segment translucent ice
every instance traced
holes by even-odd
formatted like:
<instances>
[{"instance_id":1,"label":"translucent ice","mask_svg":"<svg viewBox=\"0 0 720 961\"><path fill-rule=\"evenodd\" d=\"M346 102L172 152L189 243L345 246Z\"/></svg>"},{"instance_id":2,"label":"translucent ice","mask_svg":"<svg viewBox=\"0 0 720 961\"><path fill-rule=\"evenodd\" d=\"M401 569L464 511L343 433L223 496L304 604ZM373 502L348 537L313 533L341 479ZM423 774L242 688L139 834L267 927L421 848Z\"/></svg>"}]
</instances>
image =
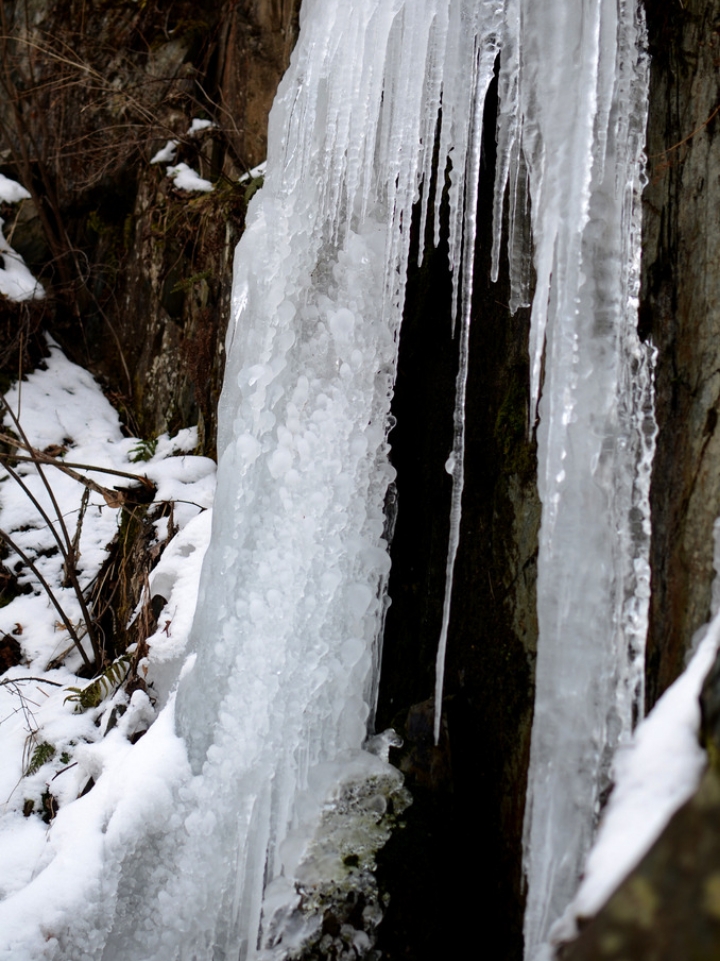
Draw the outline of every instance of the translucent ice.
<instances>
[{"instance_id":1,"label":"translucent ice","mask_svg":"<svg viewBox=\"0 0 720 961\"><path fill-rule=\"evenodd\" d=\"M638 340L636 330L639 242L639 208L647 92L647 62L641 50L645 29L636 3L599 0L538 4L530 0L509 0L504 47L513 70L501 83L499 184L510 182L511 230L525 208L525 178L529 185L536 282L530 343L532 412L538 411L538 484L543 506L538 566L538 641L537 682L525 826L525 863L528 885L525 933L527 958L539 957L549 926L574 894L594 828L614 749L629 736L635 716L642 710L642 677L648 589L648 470L654 442L652 411L652 355ZM525 249L510 245L516 302L522 301L527 269Z\"/></svg>"}]
</instances>

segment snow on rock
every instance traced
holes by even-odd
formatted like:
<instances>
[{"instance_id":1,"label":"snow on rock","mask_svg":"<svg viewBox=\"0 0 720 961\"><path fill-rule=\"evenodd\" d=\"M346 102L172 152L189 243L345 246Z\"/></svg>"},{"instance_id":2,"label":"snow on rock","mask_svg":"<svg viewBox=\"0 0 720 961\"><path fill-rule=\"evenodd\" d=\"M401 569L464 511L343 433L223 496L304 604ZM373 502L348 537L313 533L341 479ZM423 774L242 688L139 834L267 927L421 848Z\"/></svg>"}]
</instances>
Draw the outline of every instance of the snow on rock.
<instances>
[{"instance_id":1,"label":"snow on rock","mask_svg":"<svg viewBox=\"0 0 720 961\"><path fill-rule=\"evenodd\" d=\"M150 160L150 164L154 164L170 162L174 160L179 141L173 139L167 141L164 147L159 150Z\"/></svg>"},{"instance_id":2,"label":"snow on rock","mask_svg":"<svg viewBox=\"0 0 720 961\"><path fill-rule=\"evenodd\" d=\"M118 884L120 856L134 850L140 836L166 828L173 819L172 790L186 777L187 763L184 747L173 731L172 702L142 739L133 747L116 728L95 745L87 745L82 760L85 772L97 778L93 791L60 809L51 826L42 828L42 845L36 821L21 831L28 846L26 864L32 864L31 879L0 901L0 958L4 961L35 961L60 957L70 932L83 939L84 953L72 957L100 957L106 932L87 927L78 913L78 907L92 905L111 894ZM16 815L2 821L5 828L18 828ZM23 879L15 853L14 877ZM144 853L151 857L149 846Z\"/></svg>"},{"instance_id":3,"label":"snow on rock","mask_svg":"<svg viewBox=\"0 0 720 961\"><path fill-rule=\"evenodd\" d=\"M181 163L167 168L167 176L173 180L175 187L181 190L189 192L211 192L214 188L212 183L200 177L200 175L185 163Z\"/></svg>"},{"instance_id":4,"label":"snow on rock","mask_svg":"<svg viewBox=\"0 0 720 961\"><path fill-rule=\"evenodd\" d=\"M80 907L101 898L101 886L117 883L121 855L131 850L144 831L172 823L172 791L188 773L185 751L174 730L171 690L179 675L198 588L200 562L206 547L215 470L212 461L185 453L197 446L197 430L190 427L171 439L164 434L153 443L150 460L132 463L141 442L123 435L118 416L90 375L67 359L52 340L44 369L37 369L9 391L5 399L19 419L32 446L64 460L152 476L158 487L157 497L178 502L172 516L180 531L168 556L153 573L168 583L172 630L163 631L161 620L142 666L149 691L119 692L101 706L78 713L67 689L87 685L70 670L80 658L67 654L61 667L47 668L71 646L68 635L31 572L20 577L32 589L0 609L0 630L21 642L25 662L6 671L0 682L0 956L8 961L37 961L59 957L70 927L82 932L83 949L100 951L103 934L72 923ZM17 482L0 470L0 526L12 534L37 563L73 622L80 623L81 615L74 593L63 585L62 561L49 529ZM92 492L82 525L78 566L81 584L86 587L97 573L118 530L119 511L109 508L100 495ZM75 533L83 485L49 465L44 468L71 536ZM57 516L33 464L17 464L18 474L53 519ZM112 484L117 478L89 469L80 471L103 484ZM158 543L167 537L167 517L158 521ZM50 803L56 815L49 825L40 819ZM92 778L95 784L85 797L78 797ZM150 728L133 747L129 739ZM15 428L6 414L5 427ZM12 552L5 563L14 566Z\"/></svg>"},{"instance_id":5,"label":"snow on rock","mask_svg":"<svg viewBox=\"0 0 720 961\"><path fill-rule=\"evenodd\" d=\"M263 162L242 175L238 179L238 183L243 183L265 176L267 166L266 162Z\"/></svg>"},{"instance_id":6,"label":"snow on rock","mask_svg":"<svg viewBox=\"0 0 720 961\"><path fill-rule=\"evenodd\" d=\"M618 751L614 765L615 785L603 816L595 843L587 859L580 888L564 915L551 931L551 940L559 942L571 939L577 932L577 923L596 914L651 847L673 815L695 792L707 762L706 754L699 743L700 711L699 698L703 683L715 659L720 643L720 615L716 614L696 652L685 671L664 694L636 730L631 744Z\"/></svg>"},{"instance_id":7,"label":"snow on rock","mask_svg":"<svg viewBox=\"0 0 720 961\"><path fill-rule=\"evenodd\" d=\"M151 683L161 705L165 702L172 686L177 678L180 665L177 661L183 654L189 635L196 606L202 563L210 538L212 510L205 510L187 522L183 530L171 541L151 575L149 588L151 598L158 599L157 604L163 603L156 632L147 639L153 656L148 665L147 679Z\"/></svg>"},{"instance_id":8,"label":"snow on rock","mask_svg":"<svg viewBox=\"0 0 720 961\"><path fill-rule=\"evenodd\" d=\"M16 203L22 200L31 198L29 191L17 182L0 173L0 202L11 203Z\"/></svg>"},{"instance_id":9,"label":"snow on rock","mask_svg":"<svg viewBox=\"0 0 720 961\"><path fill-rule=\"evenodd\" d=\"M211 120L196 118L194 118L191 123L190 127L187 131L187 135L191 137L195 137L200 133L205 130L212 128L216 126Z\"/></svg>"},{"instance_id":10,"label":"snow on rock","mask_svg":"<svg viewBox=\"0 0 720 961\"><path fill-rule=\"evenodd\" d=\"M9 244L5 238L2 229L4 222L0 217L0 295L17 302L33 299L42 299L46 294L41 284L35 279L22 258ZM11 181L7 181L22 190L23 188Z\"/></svg>"}]
</instances>

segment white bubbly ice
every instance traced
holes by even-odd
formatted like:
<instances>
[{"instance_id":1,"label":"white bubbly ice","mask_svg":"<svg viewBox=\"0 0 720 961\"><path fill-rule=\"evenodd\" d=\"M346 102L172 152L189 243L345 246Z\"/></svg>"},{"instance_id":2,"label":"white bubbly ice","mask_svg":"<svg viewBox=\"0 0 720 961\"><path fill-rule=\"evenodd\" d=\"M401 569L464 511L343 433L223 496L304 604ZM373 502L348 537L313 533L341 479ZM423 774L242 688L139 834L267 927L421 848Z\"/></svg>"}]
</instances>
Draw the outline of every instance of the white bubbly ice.
<instances>
[{"instance_id":1,"label":"white bubbly ice","mask_svg":"<svg viewBox=\"0 0 720 961\"><path fill-rule=\"evenodd\" d=\"M220 426L218 492L193 634L198 658L179 686L176 710L195 776L181 794L175 817L184 828L178 838L152 840L156 860L166 862L156 877L131 857L121 868L118 905L102 957L205 958L211 947L222 956L273 954L278 920L298 900L292 884L304 847L311 849L321 810L350 770L377 771L378 760L362 751L377 684L380 628L389 563L382 506L393 471L388 461L387 430L407 267L412 207L431 175L436 128L440 127L442 157L452 156L451 258L457 274L461 264L466 171L475 182L479 161L477 111L492 77L500 20L499 4L421 0L409 4L378 1L347 5L304 3L300 39L272 111L265 185L252 202L237 255ZM158 899L127 893L142 883L165 888ZM263 915L263 889L268 883L274 894Z\"/></svg>"}]
</instances>

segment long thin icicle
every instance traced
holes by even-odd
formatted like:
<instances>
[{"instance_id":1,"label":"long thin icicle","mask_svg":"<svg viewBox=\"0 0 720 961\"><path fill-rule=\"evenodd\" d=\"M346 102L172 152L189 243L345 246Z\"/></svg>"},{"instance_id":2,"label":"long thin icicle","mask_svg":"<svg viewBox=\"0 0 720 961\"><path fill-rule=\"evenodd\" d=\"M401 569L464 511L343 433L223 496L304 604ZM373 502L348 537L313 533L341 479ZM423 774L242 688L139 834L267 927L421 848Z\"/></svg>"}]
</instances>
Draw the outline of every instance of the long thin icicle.
<instances>
[{"instance_id":1,"label":"long thin icicle","mask_svg":"<svg viewBox=\"0 0 720 961\"><path fill-rule=\"evenodd\" d=\"M483 114L487 91L492 78L497 49L494 44L477 50L474 77L474 110L469 119L467 169L465 178L466 192L462 232L463 244L461 293L461 318L459 338L459 359L453 420L453 449L445 468L452 476L450 523L442 620L436 658L434 733L435 744L439 741L442 712L442 701L447 640L450 621L455 563L460 540L462 517L462 500L464 485L464 468L467 382L468 378L475 244L481 156Z\"/></svg>"}]
</instances>

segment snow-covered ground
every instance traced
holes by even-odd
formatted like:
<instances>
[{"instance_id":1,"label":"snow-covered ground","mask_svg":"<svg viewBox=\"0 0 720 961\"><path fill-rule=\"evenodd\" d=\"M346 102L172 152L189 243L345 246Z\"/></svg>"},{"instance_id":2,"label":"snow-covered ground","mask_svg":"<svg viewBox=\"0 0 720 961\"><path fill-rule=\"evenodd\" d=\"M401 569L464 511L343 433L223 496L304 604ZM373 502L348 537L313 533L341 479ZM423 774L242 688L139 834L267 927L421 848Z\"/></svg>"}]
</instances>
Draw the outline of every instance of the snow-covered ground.
<instances>
[{"instance_id":1,"label":"snow-covered ground","mask_svg":"<svg viewBox=\"0 0 720 961\"><path fill-rule=\"evenodd\" d=\"M103 703L83 711L67 696L90 682L76 675L83 662L44 587L11 550L3 561L6 569L20 571L20 584L32 588L0 609L0 638L11 647L22 646L22 662L0 675L0 957L17 958L14 946L34 929L38 931L37 952L43 938L52 940L52 925L97 877L108 834L137 831L148 818L148 803L167 792L185 765L185 754L173 731L172 708L141 738L167 700L179 674L196 601L200 568L208 541L215 480L215 462L189 453L198 444L195 428L148 442L124 435L117 415L90 374L69 361L52 342L44 370L37 370L5 396L34 449L51 453L62 462L82 464L148 477L157 487L154 504L170 500L177 531L150 574L150 593L167 599L154 634L147 639L149 650L139 669L148 686L129 695L109 682ZM35 564L79 635L83 633L81 609L72 587L64 586L63 559L52 532L19 482L0 470L0 527ZM80 525L78 570L80 585L86 593L108 555L107 547L118 534L121 512L92 490L83 511L84 484L51 466L43 468L72 541ZM33 463L19 462L14 468L29 492L36 498L62 538L53 504ZM77 472L109 490L131 484L127 478L79 468ZM155 549L167 540L168 517L157 519ZM7 413L1 430L18 432Z\"/></svg>"}]
</instances>

